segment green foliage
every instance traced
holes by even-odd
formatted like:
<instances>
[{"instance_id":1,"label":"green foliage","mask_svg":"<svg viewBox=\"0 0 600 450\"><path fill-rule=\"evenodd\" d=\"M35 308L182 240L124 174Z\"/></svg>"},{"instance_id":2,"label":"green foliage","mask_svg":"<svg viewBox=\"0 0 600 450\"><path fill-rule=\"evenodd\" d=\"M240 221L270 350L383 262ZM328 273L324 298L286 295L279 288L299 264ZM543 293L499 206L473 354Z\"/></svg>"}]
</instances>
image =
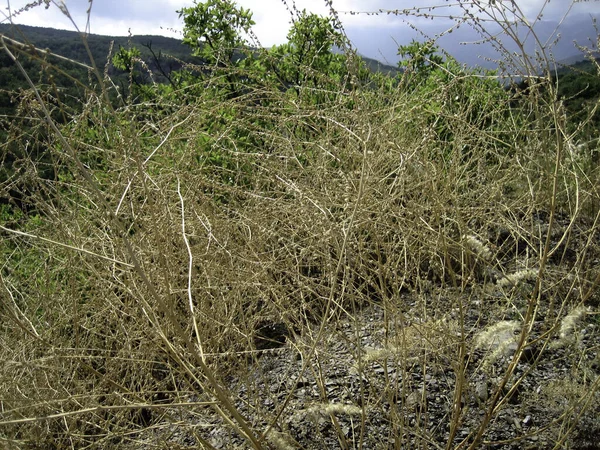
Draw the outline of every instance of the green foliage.
<instances>
[{"instance_id":1,"label":"green foliage","mask_svg":"<svg viewBox=\"0 0 600 450\"><path fill-rule=\"evenodd\" d=\"M149 93L142 78L142 74L136 69L136 63L139 67L141 53L139 49L135 47L127 49L121 46L120 46L118 51L113 55L112 63L115 68L128 73L129 79L126 86L125 83L121 83L122 90L132 97L141 100L147 100L152 97Z\"/></svg>"},{"instance_id":2,"label":"green foliage","mask_svg":"<svg viewBox=\"0 0 600 450\"><path fill-rule=\"evenodd\" d=\"M113 57L112 61L114 66L119 69L124 71L131 72L133 71L135 63L140 58L141 54L140 50L138 48L134 47L127 49L120 47Z\"/></svg>"},{"instance_id":3,"label":"green foliage","mask_svg":"<svg viewBox=\"0 0 600 450\"><path fill-rule=\"evenodd\" d=\"M405 70L410 74L421 78L425 78L433 72L438 67L443 64L443 56L436 54L440 49L431 42L421 43L417 41L413 40L410 44L406 45L400 46L397 54L405 58L398 63L400 68Z\"/></svg>"},{"instance_id":4,"label":"green foliage","mask_svg":"<svg viewBox=\"0 0 600 450\"><path fill-rule=\"evenodd\" d=\"M600 59L593 62L589 61L561 70L555 80L558 88L558 96L563 100L566 109L571 118L569 130L572 132L577 132L577 139L586 140L597 138L600 134L600 111L596 110L592 115L593 108L597 107L598 101L600 98L600 64ZM585 120L585 126L581 126Z\"/></svg>"},{"instance_id":5,"label":"green foliage","mask_svg":"<svg viewBox=\"0 0 600 450\"><path fill-rule=\"evenodd\" d=\"M264 78L274 83L287 93L291 99L299 100L308 104L319 104L324 105L332 101L342 92L348 92L355 88L354 83L366 83L371 74L363 60L355 55L340 54L338 50L344 46L346 39L342 31L331 17L322 17L303 10L294 22L287 36L288 40L286 44L275 46L265 53L261 54L257 61L252 63L259 66ZM352 109L352 100L348 99L347 107Z\"/></svg>"},{"instance_id":6,"label":"green foliage","mask_svg":"<svg viewBox=\"0 0 600 450\"><path fill-rule=\"evenodd\" d=\"M354 54L336 54L345 36L332 19L301 12L290 30L287 43L268 50L249 50L243 36L251 25L251 13L225 1L209 1L179 11L186 20L186 41L210 65L163 73L166 83L147 83L142 47L118 47L106 76L132 77L132 96L114 104L92 87L78 98L79 108L67 109L49 80L51 65L29 66L50 117L45 117L33 89L22 91L17 115L2 146L0 259L3 302L0 312L5 365L0 365L0 392L4 402L1 434L30 447L136 448L164 438L165 446L174 446L173 436L195 436L198 446L215 435L180 417L188 413L210 414L209 409L180 401L191 396L212 402L223 420L206 419L254 442L234 446L265 449L263 418L271 419L274 404L262 401L267 379L243 383L259 347L258 331L280 322L301 345L290 345L301 357L287 369L294 380L315 373L327 385L331 373L319 347L342 336L358 365L354 368L372 384L358 400L387 423L398 447L452 446L446 422L435 430L400 421L418 411L404 400L411 391L425 403L438 396L410 382L415 369L406 359L421 361L420 374L455 372L443 380L455 402L467 402L464 409L448 402L456 432L476 444L472 423L486 416L459 381L481 380L478 358L470 359L471 341L478 323L492 323L540 304L539 318L528 321L534 333L555 330L557 313L569 305L543 306L546 301L587 302L581 293L597 288L597 226L593 215L584 219L593 229L579 229L580 205L598 195L588 166L563 164L542 114L537 116L511 101L493 73L468 70L450 57L437 56L434 45L413 43L399 50L407 58L402 78L371 74ZM549 282L541 278L521 291L497 284L524 265L535 268L548 259L547 236L551 247L568 246L575 254L566 264L548 266ZM380 355L406 383L398 387L383 380L360 339L364 330L383 330ZM547 208L549 196L572 215L562 231L531 212ZM238 408L231 377L240 377L251 408ZM309 448L294 429L275 419L272 428L294 433L295 446ZM383 311L380 317L362 323L361 308L367 304ZM298 406L290 385L288 410L279 404L282 420ZM352 448L346 424L340 421L339 443ZM379 436L368 436L366 418L363 448L377 448ZM526 99L542 111L548 105L533 97ZM151 411L143 421L135 421L144 409ZM552 178L563 192L551 192ZM584 245L571 246L569 234ZM558 295L559 283L571 294ZM447 365L459 353L459 364ZM508 399L499 386L498 399ZM495 419L493 404L485 403Z\"/></svg>"},{"instance_id":7,"label":"green foliage","mask_svg":"<svg viewBox=\"0 0 600 450\"><path fill-rule=\"evenodd\" d=\"M409 45L400 47L399 54L409 57L399 64L407 70L402 78L402 85L410 92L422 114L423 126L435 133L435 139L444 143L439 155L443 160L451 162L458 158L465 160L469 158L474 147L482 144L474 137L483 131L495 136L495 140L487 142L495 147L502 147L507 151L510 146L503 136L506 124L506 110L503 106L508 103L509 96L497 79L495 72L470 69L460 65L453 57L444 58L436 53L438 48L429 43L422 44L414 41ZM471 129L473 134L464 134L465 129Z\"/></svg>"},{"instance_id":8,"label":"green foliage","mask_svg":"<svg viewBox=\"0 0 600 450\"><path fill-rule=\"evenodd\" d=\"M184 17L184 43L192 48L195 55L202 57L211 64L222 66L237 62L239 60L234 57L237 51L241 51L245 49L247 42L241 33L248 33L255 22L252 19L252 14L249 10L237 7L234 1L228 0L209 0L201 3L195 2L193 7L185 7L178 11L180 17Z\"/></svg>"},{"instance_id":9,"label":"green foliage","mask_svg":"<svg viewBox=\"0 0 600 450\"><path fill-rule=\"evenodd\" d=\"M287 36L289 43L271 48L271 55L278 62L275 70L284 84L297 86L308 85L314 87L318 86L324 75L339 81L344 72L345 67L343 55L333 54L333 46L342 46L343 36L340 30L336 28L331 18L321 17L315 14L309 14L304 10L299 17L293 24Z\"/></svg>"}]
</instances>

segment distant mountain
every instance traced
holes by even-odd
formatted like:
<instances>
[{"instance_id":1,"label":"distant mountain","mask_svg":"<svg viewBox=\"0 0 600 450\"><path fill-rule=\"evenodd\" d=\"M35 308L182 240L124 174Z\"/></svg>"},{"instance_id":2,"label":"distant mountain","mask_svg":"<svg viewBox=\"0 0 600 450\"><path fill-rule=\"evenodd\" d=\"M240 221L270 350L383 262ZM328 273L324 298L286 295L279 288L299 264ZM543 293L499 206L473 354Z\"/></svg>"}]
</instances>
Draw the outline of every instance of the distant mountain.
<instances>
[{"instance_id":1,"label":"distant mountain","mask_svg":"<svg viewBox=\"0 0 600 450\"><path fill-rule=\"evenodd\" d=\"M589 55L581 53L558 61L559 64L563 66L569 66L574 65L583 61L587 61L591 57L597 60L600 59L600 51L595 51Z\"/></svg>"},{"instance_id":2,"label":"distant mountain","mask_svg":"<svg viewBox=\"0 0 600 450\"><path fill-rule=\"evenodd\" d=\"M87 67L76 62L90 66L90 59L82 37L78 32L20 25L15 27L5 24L0 24L0 34L4 36L9 49L20 59L28 72L36 74L36 83L56 86L63 95L61 101L76 109L80 107L79 99L83 96L90 77ZM120 87L122 92L127 92L130 81L128 74L115 68L112 64L107 64L111 55L121 48L137 47L155 82L164 83L169 82L171 72L179 70L186 64L200 66L204 63L201 58L192 56L191 49L178 39L155 35L124 37L115 37L90 34L85 37L93 59L100 71L107 70L114 84ZM17 67L6 52L0 52L0 122L3 117L13 117L16 105L12 93L29 86ZM379 72L394 76L399 71L398 67L385 65L374 59L363 57L368 68L374 72ZM144 70L139 70L133 82L137 84L150 83L150 74ZM60 59L45 53L47 51L67 59Z\"/></svg>"},{"instance_id":3,"label":"distant mountain","mask_svg":"<svg viewBox=\"0 0 600 450\"><path fill-rule=\"evenodd\" d=\"M391 65L396 65L399 59L397 51L399 45L406 45L414 39L420 41L437 36L445 32L452 26L453 22L442 19L424 23L419 27L420 33L411 28L408 24L376 28L368 27L345 27L349 37L361 53ZM576 47L575 43L589 48L597 39L597 32L594 26L594 20L600 21L600 14L593 15L576 15L568 17L562 24L552 21L539 21L534 25L534 30L540 41L549 46L552 58L556 61L570 59L574 61L584 59L582 52ZM496 61L503 59L492 43L483 41L481 36L472 28L465 24L451 33L445 34L436 41L440 47L460 62L472 66L491 68L497 67ZM490 24L488 30L490 34L497 35L509 52L519 51L517 47L497 24ZM534 37L523 27L521 38L525 43L525 47L530 56L535 53L536 45Z\"/></svg>"},{"instance_id":4,"label":"distant mountain","mask_svg":"<svg viewBox=\"0 0 600 450\"><path fill-rule=\"evenodd\" d=\"M191 55L190 48L179 39L153 35L147 35L127 37L115 37L91 34L86 37L93 57L97 64L101 66L106 63L109 53L111 42L114 42L113 53L121 47L135 46L141 50L142 58L153 72L157 71L156 58L160 57L161 63L167 71L180 69L181 65L176 60L187 63L200 64L202 60ZM53 53L73 59L80 62L89 63L89 59L81 37L78 32L49 28L20 25L14 27L10 25L0 24L0 33L12 39L31 44L40 49L50 49ZM371 71L387 73L393 75L399 71L398 67L384 64L373 58L361 56ZM171 58L166 58L167 54Z\"/></svg>"},{"instance_id":5,"label":"distant mountain","mask_svg":"<svg viewBox=\"0 0 600 450\"><path fill-rule=\"evenodd\" d=\"M393 65L385 64L376 59L370 58L363 55L360 55L365 62L367 66L371 72L380 72L393 77L402 72L397 65Z\"/></svg>"},{"instance_id":6,"label":"distant mountain","mask_svg":"<svg viewBox=\"0 0 600 450\"><path fill-rule=\"evenodd\" d=\"M94 60L99 67L103 67L107 62L111 45L113 43L113 54L121 47L135 46L140 49L142 58L153 72L157 72L157 59L168 72L179 69L183 65L176 60L186 63L201 63L200 59L191 55L190 48L177 39L160 36L147 36L115 37L90 34L87 38L87 42ZM0 23L0 33L7 37L27 44L31 44L42 50L48 49L53 53L81 62L89 64L90 60L84 45L82 38L78 32L50 28L19 25L15 27ZM166 58L167 54L172 58Z\"/></svg>"}]
</instances>

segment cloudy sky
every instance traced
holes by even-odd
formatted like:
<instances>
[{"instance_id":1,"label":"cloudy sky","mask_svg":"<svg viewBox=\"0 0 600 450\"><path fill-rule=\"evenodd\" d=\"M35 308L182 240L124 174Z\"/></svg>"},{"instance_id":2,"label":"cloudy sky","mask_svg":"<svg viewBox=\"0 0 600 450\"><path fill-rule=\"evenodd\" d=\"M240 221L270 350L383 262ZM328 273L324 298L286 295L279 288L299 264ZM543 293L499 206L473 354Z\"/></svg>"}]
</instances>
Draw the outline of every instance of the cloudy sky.
<instances>
[{"instance_id":1,"label":"cloudy sky","mask_svg":"<svg viewBox=\"0 0 600 450\"><path fill-rule=\"evenodd\" d=\"M397 48L395 41L406 42L408 36L414 37L409 24L414 24L420 29L433 34L442 32L452 25L447 16L460 17L465 12L455 5L459 2L468 3L463 0L333 0L333 4L340 14L341 19L350 37L361 52L375 58L379 51L382 60L389 56L388 46ZM183 7L194 5L193 0L64 0L65 4L78 27L83 31L86 27L88 12L91 4L89 32L97 34L114 35L128 35L129 29L133 35L159 34L174 37L181 36L182 21L175 12ZM256 23L254 30L262 45L267 47L284 42L290 23L290 15L282 0L237 0L238 4L251 10ZM52 1L48 10L44 5L14 14L33 0L0 0L4 4L2 21L6 23L11 10L16 23L73 30L74 26L58 7L59 0ZM523 12L533 21L544 5L543 16L544 21L559 21L570 8L570 16L590 14L600 14L600 0L554 0L547 2L543 0L515 0ZM375 15L365 14L381 9L409 9L415 13L414 5L419 5L419 13L431 13L435 19L415 16ZM329 12L324 0L295 0L296 8L325 15ZM293 6L293 0L287 0L288 6ZM503 1L509 3L510 0L497 0L498 5ZM350 14L351 10L363 14Z\"/></svg>"}]
</instances>

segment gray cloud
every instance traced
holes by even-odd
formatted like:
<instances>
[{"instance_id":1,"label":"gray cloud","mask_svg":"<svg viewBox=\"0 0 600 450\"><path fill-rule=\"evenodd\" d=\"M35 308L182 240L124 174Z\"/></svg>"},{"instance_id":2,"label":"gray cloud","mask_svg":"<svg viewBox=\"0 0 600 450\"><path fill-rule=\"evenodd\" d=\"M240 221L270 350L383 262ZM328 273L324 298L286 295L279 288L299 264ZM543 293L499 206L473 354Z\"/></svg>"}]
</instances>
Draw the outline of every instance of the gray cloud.
<instances>
[{"instance_id":1,"label":"gray cloud","mask_svg":"<svg viewBox=\"0 0 600 450\"><path fill-rule=\"evenodd\" d=\"M339 12L348 34L360 52L368 56L388 61L394 65L397 61L397 46L425 36L434 37L448 30L452 26L451 16L455 19L465 16L465 10L458 6L459 0L355 0L333 0L333 5ZM114 35L127 35L129 28L134 35L160 34L179 38L183 23L175 11L193 4L193 0L94 0L92 4L90 27L91 33ZM600 14L600 0L581 1L557 0L517 0L518 5L532 22L542 10L543 16L538 29L546 36L552 33L552 24L560 21L571 5L569 24L577 22L578 26L570 27L568 35L560 44L572 48L572 40L594 35L589 17L590 13ZM284 42L289 28L290 16L281 0L236 0L244 7L253 10L256 23L255 31L262 45L269 46ZM476 41L480 38L466 25L450 34L441 37L438 42L442 47L462 61L470 63L481 61L478 56L493 57L488 47L463 43ZM69 29L74 28L56 7L52 6L49 10L38 7L24 13L17 18L19 23ZM64 0L79 28L84 28L87 20L86 12L90 4L88 0ZM295 0L297 7L321 14L327 14L327 8L323 0ZM399 15L389 14L368 15L379 10L408 10L409 14ZM17 9L32 0L11 0L12 9ZM496 0L496 5L510 4L510 0ZM479 16L485 16L489 7ZM413 7L419 5L418 11Z\"/></svg>"},{"instance_id":2,"label":"gray cloud","mask_svg":"<svg viewBox=\"0 0 600 450\"><path fill-rule=\"evenodd\" d=\"M378 28L347 26L347 33L362 54L385 61L391 64L396 64L400 58L397 54L398 46L407 44L414 40L434 39L437 45L461 62L471 65L478 65L491 68L496 66L495 61L503 58L502 54L494 50L494 46L483 39L493 34L508 52L518 52L518 48L508 35L503 32L499 25L492 22L483 23L488 35L483 36L468 24L464 24L451 33L447 33L450 21L444 20L422 21L416 25L417 31L398 18L397 27ZM531 19L534 31L550 57L559 61L581 53L573 42L590 47L597 35L590 13L595 12L594 17L600 20L600 12L597 8L578 14L570 14L559 26L564 14L544 15L541 20L535 21ZM522 26L520 38L524 43L528 54L534 54L540 48L531 34L527 35L527 29Z\"/></svg>"},{"instance_id":3,"label":"gray cloud","mask_svg":"<svg viewBox=\"0 0 600 450\"><path fill-rule=\"evenodd\" d=\"M464 7L458 6L459 1L435 0L418 1L414 0L370 0L367 7L363 0L348 0L347 5L351 10L376 12L381 9L386 10L406 10L414 14L418 13L440 16L460 16L467 10L475 13L478 8L472 5L473 1L463 2ZM517 0L515 3L518 7L529 20L535 19L539 13L543 12L544 20L559 20L570 10L570 14L600 13L600 2L596 0L581 1L559 0L548 1L544 0ZM512 8L512 0L496 0L496 8L504 4L506 9ZM482 0L478 3L486 10L490 11L489 0Z\"/></svg>"}]
</instances>

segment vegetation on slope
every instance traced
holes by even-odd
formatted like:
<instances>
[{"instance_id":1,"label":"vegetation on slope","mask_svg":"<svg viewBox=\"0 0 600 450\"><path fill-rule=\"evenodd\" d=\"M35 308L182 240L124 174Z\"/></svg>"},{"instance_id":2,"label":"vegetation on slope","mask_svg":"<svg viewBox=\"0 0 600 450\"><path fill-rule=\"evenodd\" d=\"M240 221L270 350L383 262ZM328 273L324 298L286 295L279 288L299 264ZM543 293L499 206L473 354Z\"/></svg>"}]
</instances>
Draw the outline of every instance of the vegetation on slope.
<instances>
[{"instance_id":1,"label":"vegetation on slope","mask_svg":"<svg viewBox=\"0 0 600 450\"><path fill-rule=\"evenodd\" d=\"M389 425L390 448L429 447L476 449L482 445L517 446L536 435L551 447L579 446L583 435L600 430L595 413L600 407L596 324L600 267L598 170L592 149L581 149L571 129L587 119L568 115L549 73L515 97L490 74L470 70L436 54L434 45L413 44L399 49L407 58L404 72L395 78L370 72L349 46L335 13L325 18L295 10L287 44L263 51L251 51L242 31L252 26L251 13L228 0L210 0L182 10L186 43L204 59L201 67L179 72L171 83L136 84L136 75L145 70L134 47L122 47L111 62L130 72L126 92L112 82L111 71L90 70L89 80L71 107L45 75L58 67L51 63L40 75L7 43L3 51L31 85L20 97L16 117L6 124L7 140L2 144L0 276L0 399L0 442L7 448L124 448L190 446L213 448L211 430L224 428L248 448L311 448L289 426L290 404L306 373L319 380L319 401L330 433L343 448L367 448L369 424L374 414ZM367 377L374 358L399 368L401 375L375 395L361 384L361 396L345 406L329 395L319 345L336 338L343 327L357 375ZM281 400L258 390L257 361L273 347L283 347L300 362ZM547 413L536 417L536 429L501 438L490 431L509 403L520 396L545 402ZM409 382L413 373L445 372L450 389L437 396L446 422L435 428L427 426L427 388ZM381 351L364 348L359 311L375 305L383 310ZM538 365L555 363L555 357L569 369L547 391L522 392ZM523 18L516 5L486 3L481 9ZM342 405L359 418L340 426ZM510 341L492 343L501 328L512 333ZM484 394L473 395L481 379L491 380ZM243 378L246 389L234 392L230 381ZM218 419L204 426L208 411Z\"/></svg>"}]
</instances>

